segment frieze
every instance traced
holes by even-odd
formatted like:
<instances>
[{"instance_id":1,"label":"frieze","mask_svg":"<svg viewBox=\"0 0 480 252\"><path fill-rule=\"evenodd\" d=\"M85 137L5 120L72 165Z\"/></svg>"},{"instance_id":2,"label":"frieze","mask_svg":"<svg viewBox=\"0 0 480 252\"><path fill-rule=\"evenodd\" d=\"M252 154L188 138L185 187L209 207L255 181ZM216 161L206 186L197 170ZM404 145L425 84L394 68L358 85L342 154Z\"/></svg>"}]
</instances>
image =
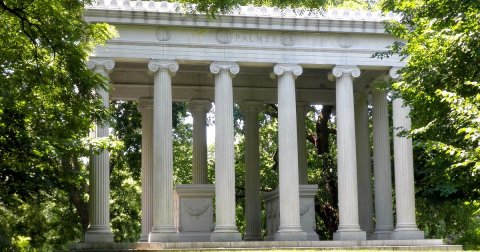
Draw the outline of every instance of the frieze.
<instances>
[{"instance_id":1,"label":"frieze","mask_svg":"<svg viewBox=\"0 0 480 252\"><path fill-rule=\"evenodd\" d=\"M265 45L276 45L291 46L295 44L295 38L293 34L289 32L287 32L280 34L262 33L254 32L256 33L251 33L243 31L233 31L221 30L216 32L216 39L218 43L223 44L227 44L234 43L232 44Z\"/></svg>"},{"instance_id":2,"label":"frieze","mask_svg":"<svg viewBox=\"0 0 480 252\"><path fill-rule=\"evenodd\" d=\"M164 27L158 27L156 31L156 37L158 41L166 41L170 40L170 33L168 29Z\"/></svg>"},{"instance_id":3,"label":"frieze","mask_svg":"<svg viewBox=\"0 0 480 252\"><path fill-rule=\"evenodd\" d=\"M230 32L226 30L219 30L221 31L217 31L216 36L216 40L221 44L229 44L231 41L231 37L232 37Z\"/></svg>"},{"instance_id":4,"label":"frieze","mask_svg":"<svg viewBox=\"0 0 480 252\"><path fill-rule=\"evenodd\" d=\"M338 39L339 45L342 48L348 48L352 47L353 42L352 41L352 37L350 35L344 34L346 35L340 35Z\"/></svg>"}]
</instances>

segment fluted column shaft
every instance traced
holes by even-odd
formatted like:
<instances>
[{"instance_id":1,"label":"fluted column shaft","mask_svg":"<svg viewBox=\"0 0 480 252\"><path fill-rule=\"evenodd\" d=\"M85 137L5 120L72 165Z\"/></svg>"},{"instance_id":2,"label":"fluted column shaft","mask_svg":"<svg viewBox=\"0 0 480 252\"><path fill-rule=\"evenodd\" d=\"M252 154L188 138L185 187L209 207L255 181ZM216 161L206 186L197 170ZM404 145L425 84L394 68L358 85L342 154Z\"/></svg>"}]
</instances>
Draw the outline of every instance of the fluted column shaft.
<instances>
[{"instance_id":1,"label":"fluted column shaft","mask_svg":"<svg viewBox=\"0 0 480 252\"><path fill-rule=\"evenodd\" d=\"M192 170L193 176L192 184L208 184L207 161L207 134L206 132L207 128L206 113L211 109L211 105L210 101L206 100L193 100L188 103L188 107L192 115L193 119L193 172Z\"/></svg>"},{"instance_id":2,"label":"fluted column shaft","mask_svg":"<svg viewBox=\"0 0 480 252\"><path fill-rule=\"evenodd\" d=\"M373 205L372 182L372 174L371 169L372 167L370 145L369 128L369 121L367 101L367 95L365 91L360 91L355 98L355 129L356 145L358 185L359 220L360 228L367 233L367 237L374 233L373 214Z\"/></svg>"},{"instance_id":3,"label":"fluted column shaft","mask_svg":"<svg viewBox=\"0 0 480 252\"><path fill-rule=\"evenodd\" d=\"M234 155L233 97L232 77L239 72L239 67L236 63L228 62L215 62L210 65L210 70L215 76L215 173L216 220L215 229L211 237L211 241L230 241L241 240L241 237L237 230L235 215L235 178Z\"/></svg>"},{"instance_id":4,"label":"fluted column shaft","mask_svg":"<svg viewBox=\"0 0 480 252\"><path fill-rule=\"evenodd\" d=\"M398 134L404 130L410 130L411 126L411 120L409 116L410 110L409 106L403 106L403 99L399 98L393 100L393 116L394 138L394 151L395 181L396 211L397 221L395 231L392 235L392 239L423 239L424 237L423 232L419 231L416 223L415 210L414 174L413 173L413 152L412 139L405 136L399 136Z\"/></svg>"},{"instance_id":5,"label":"fluted column shaft","mask_svg":"<svg viewBox=\"0 0 480 252\"><path fill-rule=\"evenodd\" d=\"M90 174L90 224L85 235L85 242L113 242L113 237L110 225L109 198L110 191L109 182L110 169L109 154L108 150L104 149L98 154L92 156L92 164ZM108 80L108 73L114 68L114 61L110 59L96 59L87 62L87 67L96 73L101 75ZM105 138L109 136L109 124L97 124L96 129L96 138ZM104 108L109 108L109 91L104 89L100 89L96 91L101 97Z\"/></svg>"},{"instance_id":6,"label":"fluted column shaft","mask_svg":"<svg viewBox=\"0 0 480 252\"><path fill-rule=\"evenodd\" d=\"M337 127L337 154L339 213L339 227L337 231L334 235L334 240L366 240L366 233L360 230L358 212L357 166L356 153L355 129L353 87L353 78L360 76L360 71L357 67L349 66L336 66L332 71L333 75L336 79L336 105Z\"/></svg>"},{"instance_id":7,"label":"fluted column shaft","mask_svg":"<svg viewBox=\"0 0 480 252\"><path fill-rule=\"evenodd\" d=\"M295 86L295 78L303 72L302 66L290 64L278 64L274 66L274 72L278 77L278 126L279 148L279 196L280 220L279 229L275 235L275 240L306 240L306 233L302 231L300 222L299 199L299 189L297 133Z\"/></svg>"},{"instance_id":8,"label":"fluted column shaft","mask_svg":"<svg viewBox=\"0 0 480 252\"><path fill-rule=\"evenodd\" d=\"M142 223L141 221L142 229L140 239L141 242L147 242L149 234L152 228L153 223L152 216L152 199L153 201L152 193L153 181L152 177L153 167L153 99L139 99L138 108L142 116L142 135L141 158L141 177L142 193L141 197Z\"/></svg>"},{"instance_id":9,"label":"fluted column shaft","mask_svg":"<svg viewBox=\"0 0 480 252\"><path fill-rule=\"evenodd\" d=\"M396 219L396 226L394 230L391 234L391 239L424 239L424 233L418 229L415 216L415 197L414 184L413 161L413 149L412 138L398 134L404 131L409 131L411 128L410 107L405 105L403 99L397 98L392 101L393 123L394 159L395 185ZM390 71L390 76L393 80L397 80L401 77L398 73L399 68L392 68Z\"/></svg>"},{"instance_id":10,"label":"fluted column shaft","mask_svg":"<svg viewBox=\"0 0 480 252\"><path fill-rule=\"evenodd\" d=\"M261 209L260 186L260 170L259 163L260 165L259 148L259 130L258 113L261 108L261 104L256 102L245 102L241 104L241 108L245 116L245 161L246 165L245 178L245 203L246 231L244 240L261 240Z\"/></svg>"},{"instance_id":11,"label":"fluted column shaft","mask_svg":"<svg viewBox=\"0 0 480 252\"><path fill-rule=\"evenodd\" d=\"M148 65L149 70L154 73L154 87L153 146L153 224L149 239L150 242L163 241L174 241L178 240L174 226L173 197L173 155L172 132L172 97L171 78L176 72L179 66L175 61L157 60L151 60Z\"/></svg>"},{"instance_id":12,"label":"fluted column shaft","mask_svg":"<svg viewBox=\"0 0 480 252\"><path fill-rule=\"evenodd\" d=\"M299 184L308 184L308 173L307 171L308 167L307 162L306 139L306 132L305 115L308 104L300 101L297 105L297 130L298 152L298 157L299 179Z\"/></svg>"},{"instance_id":13,"label":"fluted column shaft","mask_svg":"<svg viewBox=\"0 0 480 252\"><path fill-rule=\"evenodd\" d=\"M372 89L372 107L373 129L374 169L375 205L375 218L376 222L375 231L375 239L389 239L391 231L393 231L393 212L392 191L391 160L389 134L389 118L388 111L387 90L374 86Z\"/></svg>"}]
</instances>

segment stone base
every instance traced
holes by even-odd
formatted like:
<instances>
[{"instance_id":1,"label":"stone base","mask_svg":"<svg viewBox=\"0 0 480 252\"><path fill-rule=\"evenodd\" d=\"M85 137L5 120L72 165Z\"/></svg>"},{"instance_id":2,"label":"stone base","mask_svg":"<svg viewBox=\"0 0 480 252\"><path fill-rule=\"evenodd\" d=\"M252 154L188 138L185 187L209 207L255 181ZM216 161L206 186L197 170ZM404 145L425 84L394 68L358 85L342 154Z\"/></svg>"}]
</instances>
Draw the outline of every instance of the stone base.
<instances>
[{"instance_id":1,"label":"stone base","mask_svg":"<svg viewBox=\"0 0 480 252\"><path fill-rule=\"evenodd\" d=\"M233 232L215 232L215 230L212 234L211 232L210 241L215 242L224 242L237 241L241 241L242 239L241 234L238 232L237 231Z\"/></svg>"},{"instance_id":2,"label":"stone base","mask_svg":"<svg viewBox=\"0 0 480 252\"><path fill-rule=\"evenodd\" d=\"M110 229L109 228L106 230L88 230L87 228L87 232L85 234L85 242L88 243L96 243L113 242L114 240L113 235Z\"/></svg>"},{"instance_id":3,"label":"stone base","mask_svg":"<svg viewBox=\"0 0 480 252\"><path fill-rule=\"evenodd\" d=\"M174 232L151 232L149 235L149 242L177 242L178 240L178 233Z\"/></svg>"},{"instance_id":4,"label":"stone base","mask_svg":"<svg viewBox=\"0 0 480 252\"><path fill-rule=\"evenodd\" d=\"M364 250L375 251L379 250L390 251L461 251L462 245L444 245L442 240L423 239L425 240L381 240L359 241L263 241L247 242L243 241L233 242L183 242L151 243L78 243L70 246L70 251L82 252L99 251L117 252L134 251L158 251L162 250L175 251L228 251L235 252L240 250L245 251L297 251L311 251L356 250Z\"/></svg>"},{"instance_id":5,"label":"stone base","mask_svg":"<svg viewBox=\"0 0 480 252\"><path fill-rule=\"evenodd\" d=\"M264 239L261 236L261 234L245 234L244 239L242 240L247 241L261 241Z\"/></svg>"},{"instance_id":6,"label":"stone base","mask_svg":"<svg viewBox=\"0 0 480 252\"><path fill-rule=\"evenodd\" d=\"M142 234L138 242L148 242L148 235L145 236L143 235Z\"/></svg>"},{"instance_id":7,"label":"stone base","mask_svg":"<svg viewBox=\"0 0 480 252\"><path fill-rule=\"evenodd\" d=\"M375 237L373 231L364 231L366 232L366 236L367 240L375 240Z\"/></svg>"},{"instance_id":8,"label":"stone base","mask_svg":"<svg viewBox=\"0 0 480 252\"><path fill-rule=\"evenodd\" d=\"M274 240L279 241L306 241L307 239L307 233L302 231L284 231L282 232L276 232L274 236Z\"/></svg>"},{"instance_id":9,"label":"stone base","mask_svg":"<svg viewBox=\"0 0 480 252\"><path fill-rule=\"evenodd\" d=\"M178 241L181 242L206 242L210 241L210 239L212 232L180 232Z\"/></svg>"},{"instance_id":10,"label":"stone base","mask_svg":"<svg viewBox=\"0 0 480 252\"><path fill-rule=\"evenodd\" d=\"M308 233L307 231L307 240L310 241L318 241L319 239L319 235L316 233Z\"/></svg>"},{"instance_id":11,"label":"stone base","mask_svg":"<svg viewBox=\"0 0 480 252\"><path fill-rule=\"evenodd\" d=\"M393 231L377 231L372 234L371 239L376 240L389 240ZM367 237L368 239L368 234Z\"/></svg>"},{"instance_id":12,"label":"stone base","mask_svg":"<svg viewBox=\"0 0 480 252\"><path fill-rule=\"evenodd\" d=\"M361 241L366 240L366 232L362 231L345 231L339 230L333 234L333 240L337 240L346 241L346 240Z\"/></svg>"},{"instance_id":13,"label":"stone base","mask_svg":"<svg viewBox=\"0 0 480 252\"><path fill-rule=\"evenodd\" d=\"M395 240L412 240L423 239L425 238L424 233L423 231L417 230L394 230L391 234L390 239Z\"/></svg>"}]
</instances>

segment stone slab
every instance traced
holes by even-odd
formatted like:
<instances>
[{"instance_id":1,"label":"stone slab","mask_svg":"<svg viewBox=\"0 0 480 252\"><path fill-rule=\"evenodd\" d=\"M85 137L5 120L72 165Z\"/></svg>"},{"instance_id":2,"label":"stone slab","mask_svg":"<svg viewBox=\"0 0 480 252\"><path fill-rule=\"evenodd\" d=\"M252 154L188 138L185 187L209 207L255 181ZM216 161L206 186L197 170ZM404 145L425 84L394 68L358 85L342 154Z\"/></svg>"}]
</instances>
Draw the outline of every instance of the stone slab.
<instances>
[{"instance_id":1,"label":"stone slab","mask_svg":"<svg viewBox=\"0 0 480 252\"><path fill-rule=\"evenodd\" d=\"M186 251L194 249L209 250L220 250L224 251L229 250L231 251L241 249L254 251L255 249L270 250L292 250L293 247L296 250L313 250L336 250L340 249L345 250L396 250L419 251L462 251L462 245L444 245L442 240L436 239L424 239L422 240L378 240L356 241L261 241L247 242L243 241L235 242L176 242L134 243L78 243L70 246L70 251L109 251L113 252L122 251L157 251L161 250L180 251Z\"/></svg>"}]
</instances>

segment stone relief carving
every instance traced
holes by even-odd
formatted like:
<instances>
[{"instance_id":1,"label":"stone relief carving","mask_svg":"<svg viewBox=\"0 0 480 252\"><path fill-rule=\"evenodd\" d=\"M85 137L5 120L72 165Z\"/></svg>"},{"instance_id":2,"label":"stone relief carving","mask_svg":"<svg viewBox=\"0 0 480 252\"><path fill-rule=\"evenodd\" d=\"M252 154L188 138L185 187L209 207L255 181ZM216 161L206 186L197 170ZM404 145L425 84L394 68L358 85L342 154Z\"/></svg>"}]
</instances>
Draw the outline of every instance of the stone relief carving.
<instances>
[{"instance_id":1,"label":"stone relief carving","mask_svg":"<svg viewBox=\"0 0 480 252\"><path fill-rule=\"evenodd\" d=\"M198 220L200 216L204 214L211 206L211 202L207 200L200 202L194 202L182 201L185 211L191 216Z\"/></svg>"},{"instance_id":2,"label":"stone relief carving","mask_svg":"<svg viewBox=\"0 0 480 252\"><path fill-rule=\"evenodd\" d=\"M287 46L291 46L295 44L294 36L291 33L287 32L286 32L281 35L281 41L282 45Z\"/></svg>"},{"instance_id":3,"label":"stone relief carving","mask_svg":"<svg viewBox=\"0 0 480 252\"><path fill-rule=\"evenodd\" d=\"M171 37L169 30L164 27L158 27L156 33L156 37L158 41L166 41L170 40L170 35Z\"/></svg>"},{"instance_id":4,"label":"stone relief carving","mask_svg":"<svg viewBox=\"0 0 480 252\"><path fill-rule=\"evenodd\" d=\"M302 216L306 213L308 212L312 205L311 203L307 204L301 204L300 209L300 215Z\"/></svg>"},{"instance_id":5,"label":"stone relief carving","mask_svg":"<svg viewBox=\"0 0 480 252\"><path fill-rule=\"evenodd\" d=\"M230 32L226 30L221 30L216 32L216 38L217 42L221 43L222 44L229 44L231 41L232 37Z\"/></svg>"}]
</instances>

